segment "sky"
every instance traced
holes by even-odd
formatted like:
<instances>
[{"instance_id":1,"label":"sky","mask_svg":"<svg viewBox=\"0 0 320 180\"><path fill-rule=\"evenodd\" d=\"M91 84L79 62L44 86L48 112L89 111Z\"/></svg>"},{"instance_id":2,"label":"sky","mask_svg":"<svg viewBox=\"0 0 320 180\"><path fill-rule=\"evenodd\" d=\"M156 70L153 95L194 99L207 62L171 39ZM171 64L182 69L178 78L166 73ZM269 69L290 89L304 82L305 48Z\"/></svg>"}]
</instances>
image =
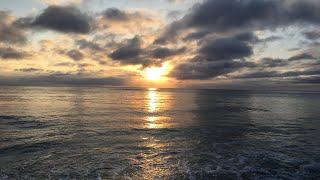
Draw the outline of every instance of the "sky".
<instances>
[{"instance_id":1,"label":"sky","mask_svg":"<svg viewBox=\"0 0 320 180\"><path fill-rule=\"evenodd\" d=\"M320 90L320 54L319 49L320 29L320 1L316 0L160 0L154 1L146 0L0 0L0 85L50 85L54 86L73 85L89 86L94 85L144 87L193 88L256 89L281 90Z\"/></svg>"}]
</instances>

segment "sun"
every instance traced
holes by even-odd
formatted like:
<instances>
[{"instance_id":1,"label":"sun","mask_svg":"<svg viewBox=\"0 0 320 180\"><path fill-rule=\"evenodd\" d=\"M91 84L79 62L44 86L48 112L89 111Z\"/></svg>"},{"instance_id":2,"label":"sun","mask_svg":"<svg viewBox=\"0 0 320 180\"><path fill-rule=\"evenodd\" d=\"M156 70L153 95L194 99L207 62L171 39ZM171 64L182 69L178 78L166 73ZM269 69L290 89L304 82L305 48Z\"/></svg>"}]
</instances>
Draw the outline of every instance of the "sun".
<instances>
[{"instance_id":1,"label":"sun","mask_svg":"<svg viewBox=\"0 0 320 180\"><path fill-rule=\"evenodd\" d=\"M146 78L150 80L160 80L164 74L165 70L165 68L163 67L149 67L151 68L146 68L145 75Z\"/></svg>"}]
</instances>

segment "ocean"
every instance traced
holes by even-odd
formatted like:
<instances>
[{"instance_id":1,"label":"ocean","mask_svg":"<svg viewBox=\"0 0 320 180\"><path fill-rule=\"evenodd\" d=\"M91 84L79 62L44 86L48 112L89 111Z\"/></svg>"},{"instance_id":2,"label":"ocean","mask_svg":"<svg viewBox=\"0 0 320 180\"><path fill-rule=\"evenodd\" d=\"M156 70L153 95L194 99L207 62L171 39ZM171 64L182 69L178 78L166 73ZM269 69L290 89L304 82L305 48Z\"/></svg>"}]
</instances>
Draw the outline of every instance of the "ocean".
<instances>
[{"instance_id":1,"label":"ocean","mask_svg":"<svg viewBox=\"0 0 320 180\"><path fill-rule=\"evenodd\" d=\"M203 90L173 89L152 89L93 87L0 87L0 179L138 179L286 179L320 179L320 92L270 91Z\"/></svg>"}]
</instances>

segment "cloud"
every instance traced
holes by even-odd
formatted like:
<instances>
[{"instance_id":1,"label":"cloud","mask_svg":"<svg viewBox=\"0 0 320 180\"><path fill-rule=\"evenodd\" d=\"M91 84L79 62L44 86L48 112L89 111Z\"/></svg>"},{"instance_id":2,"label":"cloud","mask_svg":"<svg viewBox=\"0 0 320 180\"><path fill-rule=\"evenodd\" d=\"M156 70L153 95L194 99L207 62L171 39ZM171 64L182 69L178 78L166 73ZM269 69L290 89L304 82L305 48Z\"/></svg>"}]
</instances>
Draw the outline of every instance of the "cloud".
<instances>
[{"instance_id":1,"label":"cloud","mask_svg":"<svg viewBox=\"0 0 320 180\"><path fill-rule=\"evenodd\" d=\"M115 22L122 23L128 23L131 21L139 21L139 23L144 23L148 21L150 22L154 21L150 15L151 15L149 11L149 13L146 11L133 11L135 12L121 10L113 7L114 8L109 8L105 10L101 13L102 19L108 22L117 23Z\"/></svg>"},{"instance_id":2,"label":"cloud","mask_svg":"<svg viewBox=\"0 0 320 180\"><path fill-rule=\"evenodd\" d=\"M134 38L125 40L121 43L119 47L110 54L109 55L110 58L119 62L124 65L142 65L142 67L147 67L153 65L155 65L161 63L160 61L154 61L143 55L143 51L141 47L141 42L140 37L136 36Z\"/></svg>"},{"instance_id":3,"label":"cloud","mask_svg":"<svg viewBox=\"0 0 320 180\"><path fill-rule=\"evenodd\" d=\"M320 84L320 76L312 76L314 77L300 78L295 79L295 82L299 84Z\"/></svg>"},{"instance_id":4,"label":"cloud","mask_svg":"<svg viewBox=\"0 0 320 180\"><path fill-rule=\"evenodd\" d=\"M314 40L312 41L316 40L320 38L320 31L307 31L302 34L308 39L311 40Z\"/></svg>"},{"instance_id":5,"label":"cloud","mask_svg":"<svg viewBox=\"0 0 320 180\"><path fill-rule=\"evenodd\" d=\"M172 49L171 49L164 47L158 47L160 48L153 49L151 52L153 58L160 59L166 58L168 57L177 55L182 53L185 52L186 48Z\"/></svg>"},{"instance_id":6,"label":"cloud","mask_svg":"<svg viewBox=\"0 0 320 180\"><path fill-rule=\"evenodd\" d=\"M150 33L161 26L164 22L159 13L155 11L146 10L142 9L134 11L132 10L121 10L117 8L109 8L96 15L95 21L96 29L102 32L112 33L118 35L122 35L126 34L126 37L131 36L137 35L144 36Z\"/></svg>"},{"instance_id":7,"label":"cloud","mask_svg":"<svg viewBox=\"0 0 320 180\"><path fill-rule=\"evenodd\" d=\"M182 15L182 11L174 10L169 12L168 11L166 18L170 20L171 19L176 19L180 16Z\"/></svg>"},{"instance_id":8,"label":"cloud","mask_svg":"<svg viewBox=\"0 0 320 180\"><path fill-rule=\"evenodd\" d=\"M302 70L282 72L274 71L258 72L250 73L238 76L235 78L247 78L245 79L252 78L256 78L254 79L261 78L270 78L287 77L292 77L303 76L320 75L320 70L316 69L309 69L307 70Z\"/></svg>"},{"instance_id":9,"label":"cloud","mask_svg":"<svg viewBox=\"0 0 320 180\"><path fill-rule=\"evenodd\" d=\"M69 1L63 0L56 1L50 0L44 0L51 3L35 16L15 17L10 11L0 11L0 58L8 67L1 73L28 74L40 75L39 79L35 77L26 77L26 82L33 80L37 83L70 84L72 80L80 84L90 80L98 84L107 84L108 80L97 77L92 72L97 72L101 73L102 69L113 74L125 74L131 71L139 74L147 67L160 66L166 61L172 69L168 76L180 80L209 80L213 83L220 81L235 80L243 83L251 81L259 82L263 77L269 80L262 83L291 81L297 79L311 82L311 76L318 76L319 62L319 52L318 48L320 35L317 29L320 24L320 2L316 0L204 0L200 1L187 11L182 10L190 5L191 1L180 7L173 7L168 19L166 10L127 9L109 8L101 11L92 7L91 1L71 5ZM21 61L17 62L3 60L20 60L30 57L31 53L36 61L28 62ZM44 36L38 34L42 30L53 30L64 34L49 33ZM286 50L301 44L298 55ZM183 2L174 0L165 0L172 2ZM197 81L204 84L210 81ZM54 60L62 58L61 63ZM44 66L47 70L37 69ZM72 0L72 2L79 2L83 0ZM87 9L87 13L78 8ZM48 59L47 63L40 60ZM87 77L86 72L92 73ZM29 39L32 43L26 44ZM62 73L56 73L60 69ZM70 70L76 70L69 74Z\"/></svg>"},{"instance_id":10,"label":"cloud","mask_svg":"<svg viewBox=\"0 0 320 180\"><path fill-rule=\"evenodd\" d=\"M144 28L149 28L159 24L161 20L158 19L159 15L159 14L153 11L145 10L134 11L130 10L121 10L117 8L113 7L105 10L100 14L101 16L100 21L97 23L104 28L109 28L113 26L117 26L114 24L122 25L128 28L128 26L135 28L137 27Z\"/></svg>"},{"instance_id":11,"label":"cloud","mask_svg":"<svg viewBox=\"0 0 320 180\"><path fill-rule=\"evenodd\" d=\"M4 48L0 47L0 59L11 59L20 60L30 56L28 53L24 52L18 51L10 47L8 47Z\"/></svg>"},{"instance_id":12,"label":"cloud","mask_svg":"<svg viewBox=\"0 0 320 180\"><path fill-rule=\"evenodd\" d=\"M107 9L102 13L104 18L109 19L107 20L120 21L125 21L129 20L129 15L127 13L116 8L111 8Z\"/></svg>"},{"instance_id":13,"label":"cloud","mask_svg":"<svg viewBox=\"0 0 320 180\"><path fill-rule=\"evenodd\" d=\"M203 31L199 31L190 33L182 39L185 41L188 41L195 40L203 38L209 34L210 34L210 31L205 30Z\"/></svg>"},{"instance_id":14,"label":"cloud","mask_svg":"<svg viewBox=\"0 0 320 180\"><path fill-rule=\"evenodd\" d=\"M301 53L303 54L299 54L292 57L287 60L291 61L295 61L307 59L310 60L314 60L317 58L312 55L307 53Z\"/></svg>"},{"instance_id":15,"label":"cloud","mask_svg":"<svg viewBox=\"0 0 320 180\"><path fill-rule=\"evenodd\" d=\"M173 68L170 76L180 80L193 80L197 79L204 80L220 76L227 75L227 74L246 69L251 71L254 70L260 70L256 72L244 74L241 73L235 76L235 78L266 78L291 77L313 75L318 75L320 71L316 69L312 69L282 72L274 71L263 71L261 70L273 68L286 67L290 65L290 62L306 59L316 60L316 59L313 55L306 53L298 54L287 59L275 58L263 58L259 61L253 62L245 60L253 55L253 53L251 45L262 42L253 33L241 33L240 34L236 34L231 37L219 38L202 42L197 55L192 59Z\"/></svg>"},{"instance_id":16,"label":"cloud","mask_svg":"<svg viewBox=\"0 0 320 180\"><path fill-rule=\"evenodd\" d=\"M213 40L206 43L202 46L199 52L209 58L207 59L209 60L226 60L239 59L251 56L253 52L250 46L246 43L235 37L231 37L233 38L222 38Z\"/></svg>"},{"instance_id":17,"label":"cloud","mask_svg":"<svg viewBox=\"0 0 320 180\"><path fill-rule=\"evenodd\" d=\"M250 43L256 42L257 38L253 33L248 32L236 34L230 37L208 39L201 43L196 55L190 60L184 63L180 64L173 68L172 73L171 71L170 76L175 78L179 80L192 80L197 79L204 80L209 79L230 73L238 70L244 68L249 68L256 67L256 64L251 62L246 61L245 59L253 55L253 51Z\"/></svg>"},{"instance_id":18,"label":"cloud","mask_svg":"<svg viewBox=\"0 0 320 180\"><path fill-rule=\"evenodd\" d=\"M288 61L286 59L282 59L276 58L278 59L270 58L262 58L258 64L257 62L257 66L265 68L269 68L280 67L286 66L288 65Z\"/></svg>"},{"instance_id":19,"label":"cloud","mask_svg":"<svg viewBox=\"0 0 320 180\"><path fill-rule=\"evenodd\" d=\"M67 62L63 62L61 63L57 63L53 65L58 67L60 66L63 67L73 67L77 65L74 63Z\"/></svg>"},{"instance_id":20,"label":"cloud","mask_svg":"<svg viewBox=\"0 0 320 180\"><path fill-rule=\"evenodd\" d=\"M114 60L117 60L125 62L125 61L134 59L138 58L138 57L141 53L142 52L140 38L137 36L131 39L125 41L127 42L123 42L123 44L116 50L112 52L112 53L108 56Z\"/></svg>"},{"instance_id":21,"label":"cloud","mask_svg":"<svg viewBox=\"0 0 320 180\"><path fill-rule=\"evenodd\" d=\"M121 64L128 65L142 65L143 68L150 66L160 66L166 59L166 58L174 56L182 53L186 51L185 47L174 49L166 48L168 47L149 46L142 48L142 44L141 40L139 36L135 36L134 38L125 40L117 45L116 49L108 55L113 60L120 62Z\"/></svg>"},{"instance_id":22,"label":"cloud","mask_svg":"<svg viewBox=\"0 0 320 180\"><path fill-rule=\"evenodd\" d=\"M22 72L28 72L26 73L34 72L38 72L43 71L43 69L35 68L23 68L21 69L15 69L15 71Z\"/></svg>"},{"instance_id":23,"label":"cloud","mask_svg":"<svg viewBox=\"0 0 320 180\"><path fill-rule=\"evenodd\" d=\"M318 75L319 71L309 67L305 67L305 70L298 70L283 72L286 67L291 68L298 65L293 62L306 59L311 60L316 60L316 56L306 53L299 54L288 58L263 58L258 61L252 61L255 46L264 43L281 39L279 36L270 36L266 38L260 38L264 30L271 30L280 27L288 27L292 25L319 25L320 21L320 14L316 12L320 11L320 2L310 0L304 1L292 0L294 1L282 0L206 0L201 3L196 4L183 18L170 24L159 38L154 41L154 44L176 43L180 43L179 39L174 39L182 37L185 42L197 40L197 46L194 57L182 63L176 65L171 71L170 76L180 80L205 80L218 77L226 77L232 75L239 78L266 77L274 78L285 77L292 77ZM255 36L260 32L260 37ZM312 34L313 38L317 35ZM243 72L247 72L244 76Z\"/></svg>"},{"instance_id":24,"label":"cloud","mask_svg":"<svg viewBox=\"0 0 320 180\"><path fill-rule=\"evenodd\" d=\"M147 16L147 15L142 12L137 11L135 12L130 12L121 10L117 8L108 8L102 12L102 16L105 20L109 21L118 22L125 22L137 20L141 20L143 21L147 20L152 21L152 19Z\"/></svg>"},{"instance_id":25,"label":"cloud","mask_svg":"<svg viewBox=\"0 0 320 180\"><path fill-rule=\"evenodd\" d=\"M0 42L14 44L25 44L27 40L26 36L26 32L20 27L18 23L15 22L15 18L9 14L11 13L7 11L0 11Z\"/></svg>"},{"instance_id":26,"label":"cloud","mask_svg":"<svg viewBox=\"0 0 320 180\"><path fill-rule=\"evenodd\" d=\"M83 59L84 57L84 56L79 50L73 49L71 50L67 52L66 51L66 55L73 59L73 60L78 61Z\"/></svg>"},{"instance_id":27,"label":"cloud","mask_svg":"<svg viewBox=\"0 0 320 180\"><path fill-rule=\"evenodd\" d=\"M171 72L170 72L169 76L173 77L179 80L205 80L209 79L230 73L243 68L247 68L255 66L254 63L249 62L245 61L216 61L218 62L212 61L205 61L196 58L188 62L175 66Z\"/></svg>"},{"instance_id":28,"label":"cloud","mask_svg":"<svg viewBox=\"0 0 320 180\"><path fill-rule=\"evenodd\" d=\"M284 67L288 66L291 61L295 61L305 59L315 59L312 55L304 53L296 56L294 56L288 59L272 58L263 58L257 62L252 62L243 60L239 61L231 60L213 61L209 61L200 56L196 57L190 61L178 65L174 68L170 74L170 76L175 78L179 80L193 80L197 79L204 80L213 78L218 76L225 75L240 70L246 69L251 71L257 70L259 71L242 74L244 73L238 74L233 76L233 78L238 79L250 79L267 78L294 77L303 76L320 75L320 70L314 66L304 70L298 70L282 72L276 71L275 70L269 71L262 71L266 69Z\"/></svg>"},{"instance_id":29,"label":"cloud","mask_svg":"<svg viewBox=\"0 0 320 180\"><path fill-rule=\"evenodd\" d=\"M66 85L75 86L92 86L103 85L116 86L120 86L125 84L125 80L121 78L113 77L86 77L83 75L79 74L59 73L58 72L48 75L37 76L29 77L0 77L0 85L26 85L24 86L33 85L51 85L49 86L55 85L62 86Z\"/></svg>"},{"instance_id":30,"label":"cloud","mask_svg":"<svg viewBox=\"0 0 320 180\"><path fill-rule=\"evenodd\" d=\"M171 40L181 32L187 29L195 28L202 31L207 31L219 33L260 30L271 29L279 27L286 27L295 24L301 25L310 24L320 25L320 14L318 13L320 9L320 2L313 0L300 1L298 0L205 0L204 2L198 3L180 20L174 22L167 27L165 31L156 42L157 43L163 42Z\"/></svg>"},{"instance_id":31,"label":"cloud","mask_svg":"<svg viewBox=\"0 0 320 180\"><path fill-rule=\"evenodd\" d=\"M192 12L186 16L183 20L187 27L195 27L209 29L214 29L217 31L224 31L226 30L243 28L249 26L263 26L272 24L276 24L275 20L279 15L280 9L282 5L279 1L267 0L269 1L263 0L259 1L253 0L240 1L236 0L208 0L203 3L194 6Z\"/></svg>"},{"instance_id":32,"label":"cloud","mask_svg":"<svg viewBox=\"0 0 320 180\"><path fill-rule=\"evenodd\" d=\"M258 37L252 32L244 32L236 34L235 34L233 38L239 40L239 41L248 42L255 42L259 41Z\"/></svg>"},{"instance_id":33,"label":"cloud","mask_svg":"<svg viewBox=\"0 0 320 180\"><path fill-rule=\"evenodd\" d=\"M91 64L85 63L80 63L76 65L81 68L92 66Z\"/></svg>"},{"instance_id":34,"label":"cloud","mask_svg":"<svg viewBox=\"0 0 320 180\"><path fill-rule=\"evenodd\" d=\"M99 45L99 44L89 41L88 41L84 39L80 39L82 40L77 40L76 43L77 47L78 45L80 49L88 49L96 51L101 51L102 49Z\"/></svg>"},{"instance_id":35,"label":"cloud","mask_svg":"<svg viewBox=\"0 0 320 180\"><path fill-rule=\"evenodd\" d=\"M266 38L260 39L259 40L258 38L257 43L265 43L277 41L283 39L282 37L276 36L271 36Z\"/></svg>"},{"instance_id":36,"label":"cloud","mask_svg":"<svg viewBox=\"0 0 320 180\"><path fill-rule=\"evenodd\" d=\"M43 29L48 29L66 33L73 33L86 34L90 32L91 31L90 18L85 14L75 7L69 6L64 7L62 6L57 6L53 5L48 7L38 16L37 16L31 24L31 26Z\"/></svg>"},{"instance_id":37,"label":"cloud","mask_svg":"<svg viewBox=\"0 0 320 180\"><path fill-rule=\"evenodd\" d=\"M76 67L82 68L92 66L91 64L85 63L73 63L67 62L63 62L61 63L57 63L52 66L61 67L73 67L78 66Z\"/></svg>"}]
</instances>

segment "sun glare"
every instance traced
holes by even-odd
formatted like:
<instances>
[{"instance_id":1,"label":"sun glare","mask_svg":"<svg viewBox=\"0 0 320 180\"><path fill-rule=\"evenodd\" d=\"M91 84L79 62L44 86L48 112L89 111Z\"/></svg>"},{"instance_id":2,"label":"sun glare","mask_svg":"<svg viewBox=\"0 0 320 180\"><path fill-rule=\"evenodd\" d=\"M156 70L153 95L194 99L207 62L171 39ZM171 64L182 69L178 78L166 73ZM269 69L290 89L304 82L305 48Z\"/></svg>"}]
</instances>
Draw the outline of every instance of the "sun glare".
<instances>
[{"instance_id":1,"label":"sun glare","mask_svg":"<svg viewBox=\"0 0 320 180\"><path fill-rule=\"evenodd\" d=\"M145 74L146 78L148 78L150 80L160 80L162 77L165 71L165 68L163 67L150 67L152 68L147 68Z\"/></svg>"}]
</instances>

